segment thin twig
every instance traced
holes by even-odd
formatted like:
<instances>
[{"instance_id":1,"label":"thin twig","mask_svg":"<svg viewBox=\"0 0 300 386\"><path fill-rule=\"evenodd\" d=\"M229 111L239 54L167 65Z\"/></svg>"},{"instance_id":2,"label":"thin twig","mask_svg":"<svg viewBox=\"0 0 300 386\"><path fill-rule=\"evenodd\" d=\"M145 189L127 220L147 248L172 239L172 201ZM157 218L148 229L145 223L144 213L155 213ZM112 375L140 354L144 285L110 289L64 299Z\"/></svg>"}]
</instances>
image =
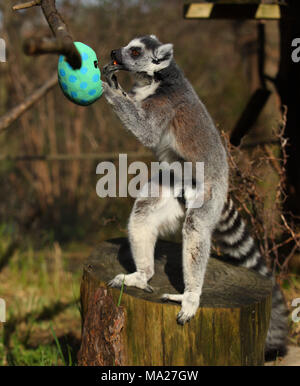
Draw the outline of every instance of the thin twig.
<instances>
[{"instance_id":1,"label":"thin twig","mask_svg":"<svg viewBox=\"0 0 300 386\"><path fill-rule=\"evenodd\" d=\"M300 242L297 237L297 236L293 230L288 224L283 214L282 213L281 218L286 228L292 236L297 246L300 247Z\"/></svg>"},{"instance_id":2,"label":"thin twig","mask_svg":"<svg viewBox=\"0 0 300 386\"><path fill-rule=\"evenodd\" d=\"M268 254L269 253L273 252L277 250L283 246L295 240L294 236L292 236L282 242L274 246L270 249L268 250ZM300 233L296 233L298 234L295 234L295 237L300 240Z\"/></svg>"},{"instance_id":3,"label":"thin twig","mask_svg":"<svg viewBox=\"0 0 300 386\"><path fill-rule=\"evenodd\" d=\"M32 7L41 5L41 0L34 0L24 3L18 4L13 6L13 10L20 10L30 8Z\"/></svg>"},{"instance_id":4,"label":"thin twig","mask_svg":"<svg viewBox=\"0 0 300 386\"><path fill-rule=\"evenodd\" d=\"M264 145L263 147L268 156L269 161L270 159L271 164L275 170L278 174L280 177L281 173L281 166L279 160L275 158L275 157L272 151L268 145Z\"/></svg>"}]
</instances>

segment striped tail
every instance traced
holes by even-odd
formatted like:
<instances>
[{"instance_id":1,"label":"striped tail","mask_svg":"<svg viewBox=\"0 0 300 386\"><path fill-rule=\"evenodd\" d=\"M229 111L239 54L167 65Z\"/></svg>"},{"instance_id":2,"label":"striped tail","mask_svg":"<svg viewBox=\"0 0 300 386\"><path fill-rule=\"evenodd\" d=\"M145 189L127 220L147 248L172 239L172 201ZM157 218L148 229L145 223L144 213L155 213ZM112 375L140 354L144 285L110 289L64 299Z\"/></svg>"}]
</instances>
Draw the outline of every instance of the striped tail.
<instances>
[{"instance_id":1,"label":"striped tail","mask_svg":"<svg viewBox=\"0 0 300 386\"><path fill-rule=\"evenodd\" d=\"M239 213L235 208L232 200L228 199L227 203L224 206L220 220L214 232L214 238L220 247L222 254L222 260L230 262L236 265L245 267L253 270L266 277L272 277L272 273L268 269L264 260L254 240L248 231L246 225ZM273 277L272 306L270 323L265 346L265 354L266 360L270 360L274 359L278 356L282 356L286 354L286 342L288 330L287 317L288 312L280 289Z\"/></svg>"}]
</instances>

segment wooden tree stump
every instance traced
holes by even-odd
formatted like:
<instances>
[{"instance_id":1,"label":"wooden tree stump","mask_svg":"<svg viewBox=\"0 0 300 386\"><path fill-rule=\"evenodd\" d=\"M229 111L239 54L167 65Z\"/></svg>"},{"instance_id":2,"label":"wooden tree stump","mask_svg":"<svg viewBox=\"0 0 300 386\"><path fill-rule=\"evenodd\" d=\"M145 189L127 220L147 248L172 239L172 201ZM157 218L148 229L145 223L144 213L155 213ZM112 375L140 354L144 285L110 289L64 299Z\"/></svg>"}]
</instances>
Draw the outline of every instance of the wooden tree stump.
<instances>
[{"instance_id":1,"label":"wooden tree stump","mask_svg":"<svg viewBox=\"0 0 300 386\"><path fill-rule=\"evenodd\" d=\"M116 239L102 243L91 255L84 266L81 288L81 296L83 323L82 345L78 357L80 365L264 365L264 345L269 323L271 304L271 281L249 270L232 266L214 258L209 260L200 307L195 317L188 323L183 326L177 324L176 317L180 309L178 303L161 303L160 296L164 293L183 293L183 281L180 244L163 241L158 241L155 256L155 275L151 281L154 292L149 294L141 290L129 287L124 289L121 301L121 307L117 307L120 289L106 289L106 283L117 274L135 271L127 239Z\"/></svg>"}]
</instances>

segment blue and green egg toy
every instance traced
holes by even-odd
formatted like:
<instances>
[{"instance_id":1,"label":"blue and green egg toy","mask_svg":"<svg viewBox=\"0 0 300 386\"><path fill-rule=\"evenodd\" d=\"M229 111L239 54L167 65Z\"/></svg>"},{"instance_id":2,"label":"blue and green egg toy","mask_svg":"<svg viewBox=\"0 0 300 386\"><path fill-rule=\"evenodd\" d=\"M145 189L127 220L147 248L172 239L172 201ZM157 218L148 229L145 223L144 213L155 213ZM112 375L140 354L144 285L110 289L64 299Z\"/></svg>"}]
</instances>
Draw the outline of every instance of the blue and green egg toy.
<instances>
[{"instance_id":1,"label":"blue and green egg toy","mask_svg":"<svg viewBox=\"0 0 300 386\"><path fill-rule=\"evenodd\" d=\"M92 48L80 42L76 42L74 43L80 54L82 59L82 64L80 69L76 70L73 69L66 60L65 56L61 55L59 58L58 67L58 78L61 89L66 97L73 102L79 105L86 106L91 104L101 97L103 91L102 87L101 74L98 64L98 60L96 54Z\"/></svg>"}]
</instances>

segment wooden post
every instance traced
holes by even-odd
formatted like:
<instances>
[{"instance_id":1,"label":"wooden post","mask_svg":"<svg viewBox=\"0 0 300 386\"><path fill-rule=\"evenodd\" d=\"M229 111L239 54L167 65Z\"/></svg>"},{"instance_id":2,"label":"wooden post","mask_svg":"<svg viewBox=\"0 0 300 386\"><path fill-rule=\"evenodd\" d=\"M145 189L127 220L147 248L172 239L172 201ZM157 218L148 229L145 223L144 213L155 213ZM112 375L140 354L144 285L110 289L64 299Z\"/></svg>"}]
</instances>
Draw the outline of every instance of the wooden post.
<instances>
[{"instance_id":1,"label":"wooden post","mask_svg":"<svg viewBox=\"0 0 300 386\"><path fill-rule=\"evenodd\" d=\"M176 323L176 316L180 309L180 305L173 303L161 303L160 296L164 293L182 293L183 283L181 257L181 244L159 241L156 248L155 261L155 275L151 281L154 291L150 294L135 288L125 288L121 301L121 307L117 307L120 289L107 289L105 283L119 273L134 272L134 266L127 239L116 239L101 244L92 254L84 266L81 288L81 297L83 324L82 343L78 357L79 365L264 365L264 345L269 323L271 300L271 282L244 268L237 268L211 257L209 262L199 309L196 315L188 324L181 326Z\"/></svg>"}]
</instances>

